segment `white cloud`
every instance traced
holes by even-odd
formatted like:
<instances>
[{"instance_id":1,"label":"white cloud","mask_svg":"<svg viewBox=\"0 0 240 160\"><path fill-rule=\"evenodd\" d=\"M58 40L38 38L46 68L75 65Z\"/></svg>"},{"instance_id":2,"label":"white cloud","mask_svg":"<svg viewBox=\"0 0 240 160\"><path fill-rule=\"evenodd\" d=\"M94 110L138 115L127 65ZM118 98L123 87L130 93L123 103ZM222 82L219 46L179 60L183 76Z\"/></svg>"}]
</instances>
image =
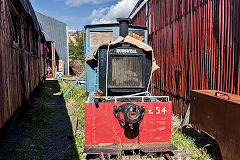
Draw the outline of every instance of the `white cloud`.
<instances>
[{"instance_id":1,"label":"white cloud","mask_svg":"<svg viewBox=\"0 0 240 160\"><path fill-rule=\"evenodd\" d=\"M138 0L121 0L115 5L113 5L109 7L103 8L101 9L93 10L91 16L88 18L92 21L91 24L92 24L111 23L116 22L116 18L128 17L130 13L136 4Z\"/></svg>"},{"instance_id":2,"label":"white cloud","mask_svg":"<svg viewBox=\"0 0 240 160\"><path fill-rule=\"evenodd\" d=\"M61 16L60 19L61 20L65 22L69 22L78 21L84 21L88 20L88 17L83 17L69 16Z\"/></svg>"},{"instance_id":3,"label":"white cloud","mask_svg":"<svg viewBox=\"0 0 240 160\"><path fill-rule=\"evenodd\" d=\"M72 7L76 7L84 4L98 4L103 3L108 1L112 1L110 0L65 0L65 4Z\"/></svg>"}]
</instances>

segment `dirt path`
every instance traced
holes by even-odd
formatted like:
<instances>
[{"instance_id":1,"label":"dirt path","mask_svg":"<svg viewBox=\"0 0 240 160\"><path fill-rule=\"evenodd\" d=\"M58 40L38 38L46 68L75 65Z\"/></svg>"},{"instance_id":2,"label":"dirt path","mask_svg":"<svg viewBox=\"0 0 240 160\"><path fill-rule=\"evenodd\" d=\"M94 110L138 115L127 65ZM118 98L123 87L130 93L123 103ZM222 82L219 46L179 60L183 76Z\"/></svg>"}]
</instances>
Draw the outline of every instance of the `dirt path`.
<instances>
[{"instance_id":1,"label":"dirt path","mask_svg":"<svg viewBox=\"0 0 240 160\"><path fill-rule=\"evenodd\" d=\"M73 159L73 154L77 160L75 152L77 152L74 140L74 135L72 130L72 126L69 115L67 106L64 100L60 94L56 94L60 92L60 87L57 80L46 80L42 89L41 94L31 99L31 104L28 109L21 114L9 130L7 134L1 138L0 143L0 160L29 159L45 159L49 160L54 159Z\"/></svg>"}]
</instances>

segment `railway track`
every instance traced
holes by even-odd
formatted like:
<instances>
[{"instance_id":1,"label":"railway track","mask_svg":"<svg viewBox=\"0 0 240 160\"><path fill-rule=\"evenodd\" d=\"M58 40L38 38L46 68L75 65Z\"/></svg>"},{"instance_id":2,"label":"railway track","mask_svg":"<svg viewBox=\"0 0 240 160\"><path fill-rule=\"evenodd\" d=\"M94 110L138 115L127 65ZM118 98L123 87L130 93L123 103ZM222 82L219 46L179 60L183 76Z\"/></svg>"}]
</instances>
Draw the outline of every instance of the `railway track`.
<instances>
[{"instance_id":1,"label":"railway track","mask_svg":"<svg viewBox=\"0 0 240 160\"><path fill-rule=\"evenodd\" d=\"M163 156L164 159L167 160L173 160L173 158L168 154L170 153L164 153Z\"/></svg>"}]
</instances>

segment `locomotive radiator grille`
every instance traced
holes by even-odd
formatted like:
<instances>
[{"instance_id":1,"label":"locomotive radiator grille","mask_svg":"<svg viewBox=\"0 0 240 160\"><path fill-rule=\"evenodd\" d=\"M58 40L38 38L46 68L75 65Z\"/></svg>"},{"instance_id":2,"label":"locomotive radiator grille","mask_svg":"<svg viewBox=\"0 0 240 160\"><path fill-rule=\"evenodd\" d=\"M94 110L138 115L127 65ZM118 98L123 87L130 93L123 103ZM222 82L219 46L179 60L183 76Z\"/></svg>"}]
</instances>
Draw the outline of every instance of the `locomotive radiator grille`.
<instances>
[{"instance_id":1,"label":"locomotive radiator grille","mask_svg":"<svg viewBox=\"0 0 240 160\"><path fill-rule=\"evenodd\" d=\"M126 88L132 87L133 88L141 88L143 87L142 82L142 61L143 57L140 55L116 55L112 55L111 58L111 64L110 83L109 87L112 88L119 88L119 87L123 88L127 87Z\"/></svg>"}]
</instances>

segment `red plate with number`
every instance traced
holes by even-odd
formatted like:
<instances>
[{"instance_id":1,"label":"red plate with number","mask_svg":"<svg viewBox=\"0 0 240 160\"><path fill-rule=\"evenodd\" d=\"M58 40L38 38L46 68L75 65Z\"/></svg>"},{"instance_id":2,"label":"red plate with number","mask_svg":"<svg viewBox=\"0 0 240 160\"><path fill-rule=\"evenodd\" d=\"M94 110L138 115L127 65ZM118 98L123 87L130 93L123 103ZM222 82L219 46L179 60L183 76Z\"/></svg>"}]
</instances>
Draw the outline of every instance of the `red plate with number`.
<instances>
[{"instance_id":1,"label":"red plate with number","mask_svg":"<svg viewBox=\"0 0 240 160\"><path fill-rule=\"evenodd\" d=\"M96 107L95 103L85 103L85 145L108 143L145 143L166 142L170 142L171 134L171 122L172 102L132 102L140 106L144 106L145 110L145 114L142 121L139 125L137 133L131 134L127 128L122 128L119 123L117 118L113 115L113 109L114 105L121 106L123 102L119 103L99 103L98 107Z\"/></svg>"}]
</instances>

